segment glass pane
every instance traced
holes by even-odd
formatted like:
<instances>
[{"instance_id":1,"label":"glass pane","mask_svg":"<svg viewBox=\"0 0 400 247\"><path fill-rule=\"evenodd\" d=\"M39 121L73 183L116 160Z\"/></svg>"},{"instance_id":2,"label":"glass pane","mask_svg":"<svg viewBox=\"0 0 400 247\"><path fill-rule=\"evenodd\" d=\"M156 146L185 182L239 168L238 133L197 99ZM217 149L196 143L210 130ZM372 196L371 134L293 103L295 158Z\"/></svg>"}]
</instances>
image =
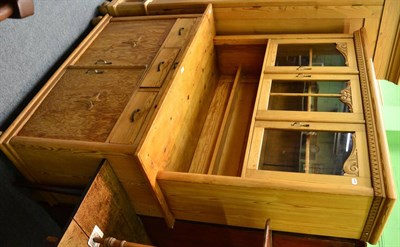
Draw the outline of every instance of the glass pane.
<instances>
[{"instance_id":1,"label":"glass pane","mask_svg":"<svg viewBox=\"0 0 400 247\"><path fill-rule=\"evenodd\" d=\"M331 112L350 112L349 107L339 99L342 95L341 91L347 87L348 83L347 81L291 81L283 81L273 80L272 82L268 108L270 110L306 111Z\"/></svg>"},{"instance_id":2,"label":"glass pane","mask_svg":"<svg viewBox=\"0 0 400 247\"><path fill-rule=\"evenodd\" d=\"M266 129L264 132L264 136L259 165L259 169L264 170L280 171L297 172L301 172L300 168L299 159L300 152L301 148L300 144L301 138L301 132L280 130L270 130ZM286 140L291 140L290 142Z\"/></svg>"},{"instance_id":3,"label":"glass pane","mask_svg":"<svg viewBox=\"0 0 400 247\"><path fill-rule=\"evenodd\" d=\"M309 46L301 44L300 45L286 44L281 44L283 45L278 45L278 49L276 59L275 66L309 66L310 60L310 53Z\"/></svg>"},{"instance_id":4,"label":"glass pane","mask_svg":"<svg viewBox=\"0 0 400 247\"><path fill-rule=\"evenodd\" d=\"M332 43L331 44L282 44L278 45L278 47L276 59L275 66L346 66L346 62L345 58L336 48L336 44Z\"/></svg>"},{"instance_id":5,"label":"glass pane","mask_svg":"<svg viewBox=\"0 0 400 247\"><path fill-rule=\"evenodd\" d=\"M307 97L295 96L271 96L269 100L269 103L268 110L277 110L296 111L307 111L308 99Z\"/></svg>"},{"instance_id":6,"label":"glass pane","mask_svg":"<svg viewBox=\"0 0 400 247\"><path fill-rule=\"evenodd\" d=\"M271 87L271 93L300 93L307 92L308 84L308 82L296 81L281 81L273 80Z\"/></svg>"},{"instance_id":7,"label":"glass pane","mask_svg":"<svg viewBox=\"0 0 400 247\"><path fill-rule=\"evenodd\" d=\"M352 133L348 132L306 131L277 130L265 129L259 164L259 169L264 170L294 172L320 174L343 175L343 166L350 154L353 148Z\"/></svg>"}]
</instances>

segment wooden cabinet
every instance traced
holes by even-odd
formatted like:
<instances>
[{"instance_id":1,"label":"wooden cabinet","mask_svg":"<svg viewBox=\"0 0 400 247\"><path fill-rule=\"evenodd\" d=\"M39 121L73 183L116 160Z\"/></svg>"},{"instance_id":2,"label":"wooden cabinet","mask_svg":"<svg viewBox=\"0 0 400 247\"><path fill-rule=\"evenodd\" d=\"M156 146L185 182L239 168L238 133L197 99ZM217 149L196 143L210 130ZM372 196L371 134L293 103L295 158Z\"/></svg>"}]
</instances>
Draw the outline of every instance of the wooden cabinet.
<instances>
[{"instance_id":1,"label":"wooden cabinet","mask_svg":"<svg viewBox=\"0 0 400 247\"><path fill-rule=\"evenodd\" d=\"M159 216L170 214L167 208L160 208L158 200L162 200L162 195L154 196L156 193L144 175L145 170L140 164L135 154L141 141L149 130L154 114L171 83L171 77L191 41L201 15L169 16L160 18L144 17L114 18L107 16L102 20L52 77L9 129L1 139L2 149L14 162L21 172L33 183L63 186L86 186L99 164L105 159L109 161L123 186L126 190L137 212L148 215ZM52 202L65 200L52 194L46 195L46 199Z\"/></svg>"},{"instance_id":2,"label":"wooden cabinet","mask_svg":"<svg viewBox=\"0 0 400 247\"><path fill-rule=\"evenodd\" d=\"M171 228L175 219L205 222L264 229L266 219L270 218L272 230L327 236L377 241L395 199L384 133L381 122L372 68L367 55L362 30L351 34L306 34L217 36L212 9L211 4L202 15L143 17L105 18L60 69L10 128L1 138L1 148L22 172L34 182L63 185L84 185L100 160L107 159L128 195L138 214L163 217Z\"/></svg>"}]
</instances>

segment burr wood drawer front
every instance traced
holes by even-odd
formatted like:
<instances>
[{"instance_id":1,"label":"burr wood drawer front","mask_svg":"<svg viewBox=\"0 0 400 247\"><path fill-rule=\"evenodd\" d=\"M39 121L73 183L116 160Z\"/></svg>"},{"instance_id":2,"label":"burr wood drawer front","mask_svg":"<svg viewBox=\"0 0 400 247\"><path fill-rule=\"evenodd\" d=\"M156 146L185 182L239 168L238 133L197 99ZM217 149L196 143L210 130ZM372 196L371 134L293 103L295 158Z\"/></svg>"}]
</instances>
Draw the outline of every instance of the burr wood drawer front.
<instances>
[{"instance_id":1,"label":"burr wood drawer front","mask_svg":"<svg viewBox=\"0 0 400 247\"><path fill-rule=\"evenodd\" d=\"M120 21L110 22L77 61L75 65L83 66L104 65L125 65L146 64L150 64L156 54L167 36L175 20L173 19L166 20L151 20L129 21Z\"/></svg>"},{"instance_id":2,"label":"burr wood drawer front","mask_svg":"<svg viewBox=\"0 0 400 247\"><path fill-rule=\"evenodd\" d=\"M92 69L68 69L57 83L19 133L20 136L25 136L72 140L93 141L104 142L107 138L134 92L138 89L138 85L143 74L144 69L104 69L100 70Z\"/></svg>"}]
</instances>

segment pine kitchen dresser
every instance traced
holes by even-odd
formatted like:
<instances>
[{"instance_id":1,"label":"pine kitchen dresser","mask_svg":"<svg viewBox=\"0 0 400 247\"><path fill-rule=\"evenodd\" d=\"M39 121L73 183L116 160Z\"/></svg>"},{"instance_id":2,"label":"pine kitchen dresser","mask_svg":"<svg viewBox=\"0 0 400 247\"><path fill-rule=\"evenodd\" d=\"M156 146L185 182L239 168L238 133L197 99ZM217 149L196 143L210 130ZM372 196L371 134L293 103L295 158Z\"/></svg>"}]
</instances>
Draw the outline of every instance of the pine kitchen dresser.
<instances>
[{"instance_id":1,"label":"pine kitchen dresser","mask_svg":"<svg viewBox=\"0 0 400 247\"><path fill-rule=\"evenodd\" d=\"M5 133L1 137L1 149L32 183L62 186L85 186L103 159L108 161L139 215L164 217L167 224L172 227L176 219L264 229L266 219L270 219L272 230L363 240L374 243L378 240L396 198L380 110L379 95L372 65L369 59L364 29L348 34L279 34L216 36L212 5L202 14L168 15L133 17L104 17L91 33L64 63Z\"/></svg>"}]
</instances>

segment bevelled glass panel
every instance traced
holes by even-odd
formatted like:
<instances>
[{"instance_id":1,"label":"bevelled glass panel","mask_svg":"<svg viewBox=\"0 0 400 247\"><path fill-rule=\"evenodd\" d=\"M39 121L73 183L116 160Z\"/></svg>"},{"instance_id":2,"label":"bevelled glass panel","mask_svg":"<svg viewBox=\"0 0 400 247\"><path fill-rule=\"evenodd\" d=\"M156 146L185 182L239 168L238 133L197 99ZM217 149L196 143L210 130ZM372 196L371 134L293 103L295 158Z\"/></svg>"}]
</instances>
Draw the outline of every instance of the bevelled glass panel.
<instances>
[{"instance_id":1,"label":"bevelled glass panel","mask_svg":"<svg viewBox=\"0 0 400 247\"><path fill-rule=\"evenodd\" d=\"M259 169L263 170L304 173L320 174L344 175L343 167L346 161L349 157L353 148L353 144L352 133L348 132L309 131L265 129L264 134L259 163Z\"/></svg>"},{"instance_id":2,"label":"bevelled glass panel","mask_svg":"<svg viewBox=\"0 0 400 247\"><path fill-rule=\"evenodd\" d=\"M279 43L275 62L275 66L346 66L346 60L344 56L337 50L335 43L328 43L324 44L280 44Z\"/></svg>"}]
</instances>

